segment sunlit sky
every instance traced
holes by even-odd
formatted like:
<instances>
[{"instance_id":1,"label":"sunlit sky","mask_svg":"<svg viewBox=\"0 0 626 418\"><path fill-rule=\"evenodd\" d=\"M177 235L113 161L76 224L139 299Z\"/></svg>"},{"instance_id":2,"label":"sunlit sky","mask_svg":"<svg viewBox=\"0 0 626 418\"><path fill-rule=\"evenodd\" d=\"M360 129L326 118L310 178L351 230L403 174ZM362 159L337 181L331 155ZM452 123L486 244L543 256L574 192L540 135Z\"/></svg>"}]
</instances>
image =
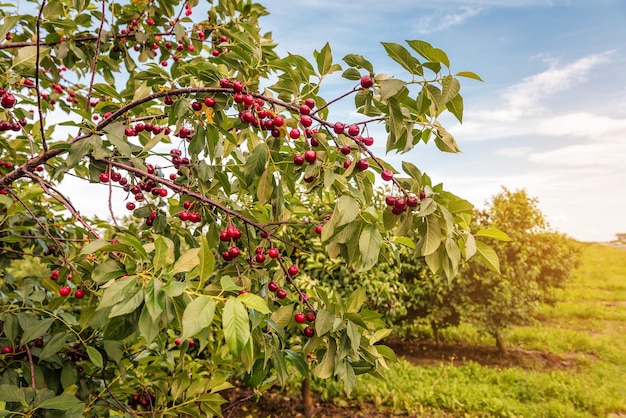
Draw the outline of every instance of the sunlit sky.
<instances>
[{"instance_id":1,"label":"sunlit sky","mask_svg":"<svg viewBox=\"0 0 626 418\"><path fill-rule=\"evenodd\" d=\"M290 52L312 58L312 51L329 42L338 63L348 53L361 53L374 64L375 71L404 77L408 76L386 56L380 41L401 43L405 40L422 39L448 52L453 72L467 70L477 72L484 81L464 80L461 92L465 101L465 113L462 126L450 118L444 119L462 150L462 154L443 154L432 144L419 146L408 154L390 158L394 162L409 160L428 173L436 183L443 182L447 189L481 207L504 186L511 189L525 188L529 195L539 198L539 206L554 228L582 241L610 241L619 232L626 232L626 109L626 2L622 0L565 1L555 0L396 0L392 2L365 0L358 1L292 0L288 2L272 1L264 2L271 14L261 20L264 30L271 31L282 53ZM340 94L352 85L330 81L330 92Z\"/></svg>"}]
</instances>

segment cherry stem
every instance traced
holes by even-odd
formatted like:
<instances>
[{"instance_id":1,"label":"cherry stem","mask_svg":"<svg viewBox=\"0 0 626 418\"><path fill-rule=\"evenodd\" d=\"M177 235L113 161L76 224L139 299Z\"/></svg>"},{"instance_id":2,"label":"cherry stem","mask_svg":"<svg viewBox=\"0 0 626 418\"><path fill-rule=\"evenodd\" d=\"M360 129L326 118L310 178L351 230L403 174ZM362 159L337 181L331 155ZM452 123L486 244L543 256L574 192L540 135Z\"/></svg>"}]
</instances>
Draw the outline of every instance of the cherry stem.
<instances>
[{"instance_id":1,"label":"cherry stem","mask_svg":"<svg viewBox=\"0 0 626 418\"><path fill-rule=\"evenodd\" d=\"M311 117L312 116L318 113L332 104L356 92L360 90L360 88L356 87L351 90L328 102L323 105L313 112L311 113Z\"/></svg>"},{"instance_id":2,"label":"cherry stem","mask_svg":"<svg viewBox=\"0 0 626 418\"><path fill-rule=\"evenodd\" d=\"M102 0L102 6L100 24L98 31L94 56L92 67L91 77L86 100L85 109L86 114L89 110L93 89L95 81L95 77L97 72L97 68L98 60L100 53L101 41L105 19L106 7L106 0Z\"/></svg>"}]
</instances>

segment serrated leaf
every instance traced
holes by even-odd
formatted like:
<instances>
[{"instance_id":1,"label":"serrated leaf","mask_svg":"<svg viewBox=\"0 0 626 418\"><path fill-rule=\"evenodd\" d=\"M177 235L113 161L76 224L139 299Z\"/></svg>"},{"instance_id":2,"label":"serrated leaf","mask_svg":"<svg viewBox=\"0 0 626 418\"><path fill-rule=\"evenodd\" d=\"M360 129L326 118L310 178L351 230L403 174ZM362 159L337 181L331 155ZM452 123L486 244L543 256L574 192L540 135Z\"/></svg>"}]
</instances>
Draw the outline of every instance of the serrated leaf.
<instances>
[{"instance_id":1,"label":"serrated leaf","mask_svg":"<svg viewBox=\"0 0 626 418\"><path fill-rule=\"evenodd\" d=\"M7 384L0 384L0 402L14 402L21 403L25 402L25 397L24 392L17 387L13 385Z\"/></svg>"},{"instance_id":2,"label":"serrated leaf","mask_svg":"<svg viewBox=\"0 0 626 418\"><path fill-rule=\"evenodd\" d=\"M34 68L37 60L37 49L38 49L36 45L32 45L19 48L16 55L14 57L12 63L11 68L16 68L20 66L30 69ZM43 57L47 55L50 49L49 47L45 47L39 46L39 55Z\"/></svg>"},{"instance_id":3,"label":"serrated leaf","mask_svg":"<svg viewBox=\"0 0 626 418\"><path fill-rule=\"evenodd\" d=\"M99 368L103 368L103 358L101 353L95 348L91 346L87 346L86 349L87 354L92 364Z\"/></svg>"},{"instance_id":4,"label":"serrated leaf","mask_svg":"<svg viewBox=\"0 0 626 418\"><path fill-rule=\"evenodd\" d=\"M446 109L455 116L460 123L462 123L464 107L463 97L458 93L453 99L446 103Z\"/></svg>"},{"instance_id":5,"label":"serrated leaf","mask_svg":"<svg viewBox=\"0 0 626 418\"><path fill-rule=\"evenodd\" d=\"M410 73L415 75L419 75L423 74L420 63L415 57L413 57L405 47L399 44L395 43L381 42L386 51L389 57L398 63Z\"/></svg>"},{"instance_id":6,"label":"serrated leaf","mask_svg":"<svg viewBox=\"0 0 626 418\"><path fill-rule=\"evenodd\" d=\"M162 282L157 277L153 277L150 281L145 288L145 304L148 310L153 321L157 320L165 308L166 300L166 296L162 289Z\"/></svg>"},{"instance_id":7,"label":"serrated leaf","mask_svg":"<svg viewBox=\"0 0 626 418\"><path fill-rule=\"evenodd\" d=\"M380 100L386 100L395 95L406 86L406 82L402 80L391 78L380 80L378 83L380 87Z\"/></svg>"},{"instance_id":8,"label":"serrated leaf","mask_svg":"<svg viewBox=\"0 0 626 418\"><path fill-rule=\"evenodd\" d=\"M215 263L215 258L206 238L207 237L203 237L201 243L199 255L200 277L200 286L210 277L213 272Z\"/></svg>"},{"instance_id":9,"label":"serrated leaf","mask_svg":"<svg viewBox=\"0 0 626 418\"><path fill-rule=\"evenodd\" d=\"M319 74L323 76L329 74L334 67L332 61L333 61L331 48L328 41L321 50L320 52L315 51L314 54L316 61Z\"/></svg>"},{"instance_id":10,"label":"serrated leaf","mask_svg":"<svg viewBox=\"0 0 626 418\"><path fill-rule=\"evenodd\" d=\"M224 335L227 345L234 356L239 357L244 346L250 338L250 327L248 313L242 302L234 298L229 298L225 304L222 317Z\"/></svg>"},{"instance_id":11,"label":"serrated leaf","mask_svg":"<svg viewBox=\"0 0 626 418\"><path fill-rule=\"evenodd\" d=\"M120 122L114 122L114 123L107 125L103 130L106 134L107 139L113 144L121 155L126 157L130 157L132 153L132 150L130 145L125 134L125 125Z\"/></svg>"},{"instance_id":12,"label":"serrated leaf","mask_svg":"<svg viewBox=\"0 0 626 418\"><path fill-rule=\"evenodd\" d=\"M473 235L476 236L487 237L492 238L501 241L511 241L511 238L504 232L496 228L486 228L480 230Z\"/></svg>"},{"instance_id":13,"label":"serrated leaf","mask_svg":"<svg viewBox=\"0 0 626 418\"><path fill-rule=\"evenodd\" d=\"M457 96L460 90L460 82L454 77L449 75L442 78L442 98L444 105L451 101Z\"/></svg>"},{"instance_id":14,"label":"serrated leaf","mask_svg":"<svg viewBox=\"0 0 626 418\"><path fill-rule=\"evenodd\" d=\"M54 321L54 318L46 318L29 325L24 331L21 338L21 345L27 344L27 343L43 336L48 330Z\"/></svg>"},{"instance_id":15,"label":"serrated leaf","mask_svg":"<svg viewBox=\"0 0 626 418\"><path fill-rule=\"evenodd\" d=\"M334 339L329 339L328 348L321 362L315 367L314 372L315 376L321 379L326 379L330 378L333 374L335 362L337 347L336 343Z\"/></svg>"},{"instance_id":16,"label":"serrated leaf","mask_svg":"<svg viewBox=\"0 0 626 418\"><path fill-rule=\"evenodd\" d=\"M272 194L274 190L274 176L270 169L264 171L260 178L256 193L259 201L259 205L265 205L271 198Z\"/></svg>"},{"instance_id":17,"label":"serrated leaf","mask_svg":"<svg viewBox=\"0 0 626 418\"><path fill-rule=\"evenodd\" d=\"M51 398L47 399L38 404L36 408L39 409L48 409L66 411L77 408L84 403L77 398L69 394L62 394Z\"/></svg>"},{"instance_id":18,"label":"serrated leaf","mask_svg":"<svg viewBox=\"0 0 626 418\"><path fill-rule=\"evenodd\" d=\"M500 273L499 259L494 249L488 245L480 241L476 241L476 247L477 253L481 259L489 269L495 272Z\"/></svg>"},{"instance_id":19,"label":"serrated leaf","mask_svg":"<svg viewBox=\"0 0 626 418\"><path fill-rule=\"evenodd\" d=\"M278 326L283 328L287 326L291 320L293 314L294 308L294 304L289 304L291 305L286 305L282 306L277 309L271 314L270 319Z\"/></svg>"},{"instance_id":20,"label":"serrated leaf","mask_svg":"<svg viewBox=\"0 0 626 418\"><path fill-rule=\"evenodd\" d=\"M369 73L373 73L373 67L371 63L365 59L362 55L354 54L347 54L343 59L349 66L358 68L362 68L366 69Z\"/></svg>"},{"instance_id":21,"label":"serrated leaf","mask_svg":"<svg viewBox=\"0 0 626 418\"><path fill-rule=\"evenodd\" d=\"M334 324L336 316L333 312L326 311L322 309L319 309L316 316L315 325L316 332L318 336L322 336L331 330Z\"/></svg>"},{"instance_id":22,"label":"serrated leaf","mask_svg":"<svg viewBox=\"0 0 626 418\"><path fill-rule=\"evenodd\" d=\"M195 267L200 263L200 255L199 257L200 248L191 248L182 253L178 260L174 264L172 269L172 273L174 274L182 272L187 272L191 270Z\"/></svg>"},{"instance_id":23,"label":"serrated leaf","mask_svg":"<svg viewBox=\"0 0 626 418\"><path fill-rule=\"evenodd\" d=\"M364 271L370 269L377 263L382 243L382 237L376 225L369 224L363 228L359 240L359 247L360 257L359 270Z\"/></svg>"},{"instance_id":24,"label":"serrated leaf","mask_svg":"<svg viewBox=\"0 0 626 418\"><path fill-rule=\"evenodd\" d=\"M466 71L462 71L455 74L458 77L462 77L474 79L482 82L483 81L481 77L475 73L474 72Z\"/></svg>"},{"instance_id":25,"label":"serrated leaf","mask_svg":"<svg viewBox=\"0 0 626 418\"><path fill-rule=\"evenodd\" d=\"M64 345L68 336L64 333L60 332L61 333L54 334L50 340L46 343L39 354L39 360L45 360L53 356L59 352L59 351Z\"/></svg>"},{"instance_id":26,"label":"serrated leaf","mask_svg":"<svg viewBox=\"0 0 626 418\"><path fill-rule=\"evenodd\" d=\"M441 244L441 238L442 238L440 225L439 224L439 220L435 214L430 214L425 217L425 222L426 230L423 238L422 253L425 256L431 254L437 250Z\"/></svg>"},{"instance_id":27,"label":"serrated leaf","mask_svg":"<svg viewBox=\"0 0 626 418\"><path fill-rule=\"evenodd\" d=\"M249 293L243 293L236 298L240 301L250 309L253 309L263 314L268 314L272 312L268 307L266 301L261 297L255 294Z\"/></svg>"},{"instance_id":28,"label":"serrated leaf","mask_svg":"<svg viewBox=\"0 0 626 418\"><path fill-rule=\"evenodd\" d=\"M182 324L183 330L181 337L183 339L187 339L194 336L204 329L209 327L213 321L215 312L216 304L215 300L207 296L201 295L188 304L183 314Z\"/></svg>"}]
</instances>

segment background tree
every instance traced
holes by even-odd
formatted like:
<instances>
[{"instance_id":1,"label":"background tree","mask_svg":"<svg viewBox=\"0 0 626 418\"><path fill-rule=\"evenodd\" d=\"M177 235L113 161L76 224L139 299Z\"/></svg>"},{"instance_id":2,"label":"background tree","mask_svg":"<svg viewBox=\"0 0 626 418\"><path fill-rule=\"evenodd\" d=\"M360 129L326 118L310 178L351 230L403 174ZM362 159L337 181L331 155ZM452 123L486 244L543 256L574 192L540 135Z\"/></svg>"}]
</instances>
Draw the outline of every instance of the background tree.
<instances>
[{"instance_id":1,"label":"background tree","mask_svg":"<svg viewBox=\"0 0 626 418\"><path fill-rule=\"evenodd\" d=\"M453 277L461 260L481 251L470 228L471 205L430 182L414 165L403 163L403 175L372 152L371 126L384 124L387 151L405 152L421 142L432 142L444 152L458 152L455 140L436 119L447 110L461 121L463 105L458 77L480 78L471 72L451 73L448 55L424 41L382 45L409 78L376 73L370 61L351 53L337 63L328 44L313 52L312 61L296 55L278 56L271 34L261 34L258 21L267 11L259 4L238 0L213 2L135 1L121 3L62 0L52 2L26 1L0 10L0 145L1 265L14 268L1 270L0 399L5 409L28 417L57 410L63 416L106 415L115 410L128 415L219 415L224 399L219 393L238 379L261 391L286 380L290 373L340 379L350 391L359 372L382 375L393 353L379 341L386 333L381 316L365 308L366 292L358 290L344 298L319 286L304 293L296 281L302 267L300 257L316 245L332 259L340 256L351 271L364 272L405 244L432 269ZM72 202L76 194L92 193L94 204L107 206L111 222L89 220ZM347 85L345 94L329 99L319 96L320 83L339 73ZM354 97L356 120L336 121L330 112L336 102ZM300 245L292 239L303 226L317 225L322 233ZM18 260L42 266L34 275L14 275ZM392 186L383 206L374 190L379 178ZM62 193L59 186L69 177L83 181L83 188ZM122 222L123 212L131 214L136 222ZM325 210L321 214L311 203L316 199ZM413 238L393 238L411 233Z\"/></svg>"},{"instance_id":2,"label":"background tree","mask_svg":"<svg viewBox=\"0 0 626 418\"><path fill-rule=\"evenodd\" d=\"M498 349L502 352L506 350L503 333L512 326L530 323L540 303L553 303L552 293L554 289L564 287L578 263L579 250L575 241L564 235L551 230L539 208L537 199L528 196L525 190L511 191L505 188L493 198L489 207L477 218L482 228L495 228L506 233L510 239L494 240L491 244L498 256L502 275L495 274L479 263L470 261L459 275L458 282L463 291L465 310L471 321L479 325L495 338Z\"/></svg>"}]
</instances>

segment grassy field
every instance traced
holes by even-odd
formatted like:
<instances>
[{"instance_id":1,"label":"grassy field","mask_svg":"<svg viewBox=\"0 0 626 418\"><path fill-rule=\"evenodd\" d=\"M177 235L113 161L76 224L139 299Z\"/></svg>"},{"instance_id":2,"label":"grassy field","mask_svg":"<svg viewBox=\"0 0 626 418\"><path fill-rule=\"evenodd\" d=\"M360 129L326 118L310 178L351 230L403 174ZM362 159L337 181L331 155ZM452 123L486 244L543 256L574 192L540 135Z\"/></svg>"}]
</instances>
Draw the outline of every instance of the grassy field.
<instances>
[{"instance_id":1,"label":"grassy field","mask_svg":"<svg viewBox=\"0 0 626 418\"><path fill-rule=\"evenodd\" d=\"M500 368L469 362L459 366L444 362L437 366L416 366L403 359L392 367L386 382L367 376L361 377L351 397L353 401L373 402L390 415L446 417L481 417L485 416L508 417L626 417L626 251L598 244L583 244L582 263L566 289L558 293L558 302L555 306L542 308L537 325L517 328L507 336L510 346L523 350L552 353L554 358L568 360L557 368L533 369L517 367ZM485 339L473 328L465 326L447 333L447 339L463 343L492 345L492 341ZM326 394L332 395L332 388L325 387Z\"/></svg>"}]
</instances>

